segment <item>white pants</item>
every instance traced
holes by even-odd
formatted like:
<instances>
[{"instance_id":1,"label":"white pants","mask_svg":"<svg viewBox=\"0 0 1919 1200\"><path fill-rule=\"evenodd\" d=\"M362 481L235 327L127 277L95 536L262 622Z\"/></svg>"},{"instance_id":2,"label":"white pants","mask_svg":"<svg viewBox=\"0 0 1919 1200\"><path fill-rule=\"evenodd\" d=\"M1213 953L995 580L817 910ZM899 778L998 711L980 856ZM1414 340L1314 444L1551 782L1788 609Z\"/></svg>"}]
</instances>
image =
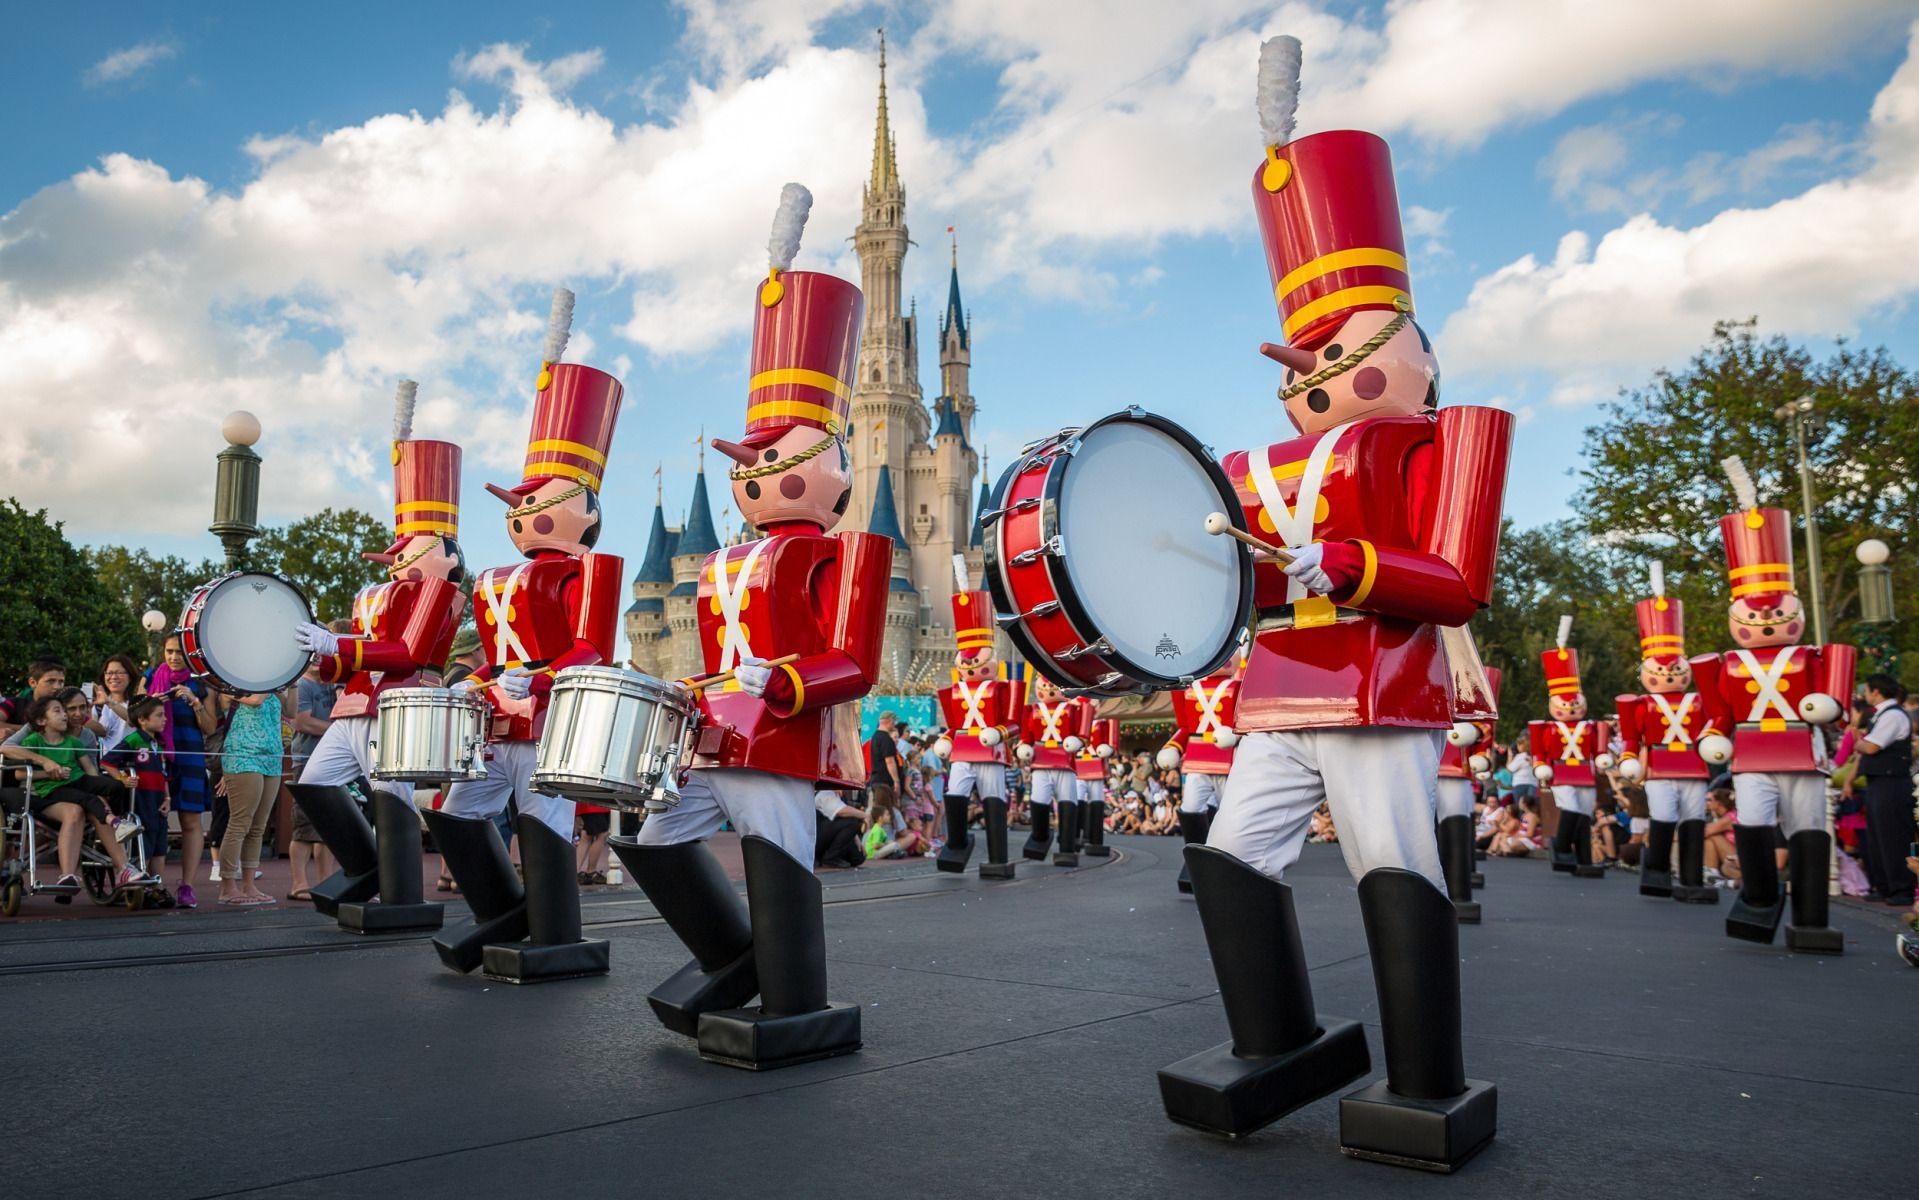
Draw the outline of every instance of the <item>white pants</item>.
<instances>
[{"instance_id":1,"label":"white pants","mask_svg":"<svg viewBox=\"0 0 1919 1200\"><path fill-rule=\"evenodd\" d=\"M1075 778L1077 799L1080 804L1089 804L1095 802L1104 802L1105 794L1103 781Z\"/></svg>"},{"instance_id":2,"label":"white pants","mask_svg":"<svg viewBox=\"0 0 1919 1200\"><path fill-rule=\"evenodd\" d=\"M950 767L946 785L947 796L964 797L972 795L976 789L980 799L1004 799L1006 795L1005 781L1006 765L997 763L954 762Z\"/></svg>"},{"instance_id":3,"label":"white pants","mask_svg":"<svg viewBox=\"0 0 1919 1200\"><path fill-rule=\"evenodd\" d=\"M368 742L375 728L376 717L371 716L339 718L331 723L314 748L299 776L297 783L321 786L344 786L364 775L377 788L410 801L415 787L409 782L373 780Z\"/></svg>"},{"instance_id":4,"label":"white pants","mask_svg":"<svg viewBox=\"0 0 1919 1200\"><path fill-rule=\"evenodd\" d=\"M1733 782L1740 826L1767 826L1778 823L1788 837L1805 830L1824 831L1826 822L1826 777L1810 772L1735 773Z\"/></svg>"},{"instance_id":5,"label":"white pants","mask_svg":"<svg viewBox=\"0 0 1919 1200\"><path fill-rule=\"evenodd\" d=\"M1474 807L1474 795L1471 780L1454 777L1440 777L1437 781L1437 816L1439 820L1460 816L1472 816Z\"/></svg>"},{"instance_id":6,"label":"white pants","mask_svg":"<svg viewBox=\"0 0 1919 1200\"><path fill-rule=\"evenodd\" d=\"M1373 869L1390 866L1414 871L1444 890L1433 829L1441 731L1379 727L1251 733L1242 737L1207 844L1231 854L1264 873L1279 879L1297 858L1318 803L1327 801L1339 832L1339 844L1350 873L1357 880Z\"/></svg>"},{"instance_id":7,"label":"white pants","mask_svg":"<svg viewBox=\"0 0 1919 1200\"><path fill-rule=\"evenodd\" d=\"M1707 781L1702 779L1663 779L1655 778L1644 781L1644 789L1648 803L1650 820L1674 824L1690 820L1704 820L1706 812Z\"/></svg>"},{"instance_id":8,"label":"white pants","mask_svg":"<svg viewBox=\"0 0 1919 1200\"><path fill-rule=\"evenodd\" d=\"M1226 780L1226 776L1198 773L1188 773L1183 776L1183 787L1180 811L1191 814L1195 814L1219 807Z\"/></svg>"},{"instance_id":9,"label":"white pants","mask_svg":"<svg viewBox=\"0 0 1919 1200\"><path fill-rule=\"evenodd\" d=\"M537 757L537 743L532 741L492 742L488 748L487 775L483 780L458 780L448 789L441 811L453 816L491 819L504 810L509 800L513 801L521 815L537 819L571 843L574 832L575 806L571 800L535 792L530 784Z\"/></svg>"},{"instance_id":10,"label":"white pants","mask_svg":"<svg viewBox=\"0 0 1919 1200\"><path fill-rule=\"evenodd\" d=\"M1569 785L1553 785L1552 790L1554 800L1558 810L1576 813L1590 817L1594 815L1596 803L1596 787L1577 787Z\"/></svg>"},{"instance_id":11,"label":"white pants","mask_svg":"<svg viewBox=\"0 0 1919 1200\"><path fill-rule=\"evenodd\" d=\"M1079 781L1073 771L1061 769L1039 769L1032 772L1030 803L1034 805L1051 805L1056 801L1062 803L1075 803L1084 800L1079 794Z\"/></svg>"},{"instance_id":12,"label":"white pants","mask_svg":"<svg viewBox=\"0 0 1919 1200\"><path fill-rule=\"evenodd\" d=\"M728 820L739 834L764 837L810 868L814 861L818 810L813 783L807 780L743 768L705 768L692 771L681 791L681 804L646 816L636 840L646 846L674 845L710 838Z\"/></svg>"}]
</instances>

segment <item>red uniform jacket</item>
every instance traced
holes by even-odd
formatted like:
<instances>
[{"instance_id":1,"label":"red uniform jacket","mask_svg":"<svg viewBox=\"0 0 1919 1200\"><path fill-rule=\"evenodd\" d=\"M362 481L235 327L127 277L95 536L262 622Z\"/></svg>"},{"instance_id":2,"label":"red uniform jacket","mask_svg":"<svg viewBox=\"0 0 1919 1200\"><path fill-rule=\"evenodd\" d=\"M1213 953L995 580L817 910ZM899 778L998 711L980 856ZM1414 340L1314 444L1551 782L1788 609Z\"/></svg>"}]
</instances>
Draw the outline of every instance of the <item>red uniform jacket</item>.
<instances>
[{"instance_id":1,"label":"red uniform jacket","mask_svg":"<svg viewBox=\"0 0 1919 1200\"><path fill-rule=\"evenodd\" d=\"M1646 779L1708 779L1712 773L1698 754L1696 745L1708 722L1706 706L1697 692L1622 696L1616 698L1623 754L1640 759Z\"/></svg>"},{"instance_id":2,"label":"red uniform jacket","mask_svg":"<svg viewBox=\"0 0 1919 1200\"><path fill-rule=\"evenodd\" d=\"M1592 787L1596 785L1592 760L1607 749L1611 739L1611 728L1609 722L1584 720L1569 724L1553 720L1528 723L1530 749L1535 762L1550 767L1553 776L1549 786Z\"/></svg>"},{"instance_id":3,"label":"red uniform jacket","mask_svg":"<svg viewBox=\"0 0 1919 1200\"><path fill-rule=\"evenodd\" d=\"M1004 738L1008 731L1018 727L1024 688L1020 681L990 680L975 683L955 680L953 684L938 693L943 718L948 727L948 737L952 744L951 762L1008 763L1008 746ZM985 746L978 737L987 727L1001 730L1002 741L995 747Z\"/></svg>"},{"instance_id":4,"label":"red uniform jacket","mask_svg":"<svg viewBox=\"0 0 1919 1200\"><path fill-rule=\"evenodd\" d=\"M624 560L616 556L591 553L576 557L552 551L537 551L534 557L516 566L489 568L475 579L473 602L477 629L488 661L473 677L491 682L510 668L526 668L534 671L530 704L516 704L492 687L485 694L496 711L489 737L496 741L535 741L543 728L548 696L556 672L568 666L601 664L614 660Z\"/></svg>"},{"instance_id":5,"label":"red uniform jacket","mask_svg":"<svg viewBox=\"0 0 1919 1200\"><path fill-rule=\"evenodd\" d=\"M1485 407L1450 407L1428 415L1362 419L1319 434L1226 456L1224 463L1255 535L1297 546L1316 539L1326 542L1324 565L1335 586L1331 595L1306 594L1272 562L1255 567L1256 639L1237 695L1236 726L1241 732L1352 726L1450 727L1454 689L1437 627L1462 625L1490 599L1512 422L1510 413Z\"/></svg>"},{"instance_id":6,"label":"red uniform jacket","mask_svg":"<svg viewBox=\"0 0 1919 1200\"><path fill-rule=\"evenodd\" d=\"M731 670L744 654L770 660L798 653L798 660L775 669L764 696L753 697L732 681L699 692L703 723L696 740L695 767L747 768L835 787L861 787L867 776L861 744L857 701L871 689L879 671L892 546L887 537L858 532L823 533L809 524L781 526L759 541L719 549L707 558L699 574L697 607L699 635L708 672Z\"/></svg>"},{"instance_id":7,"label":"red uniform jacket","mask_svg":"<svg viewBox=\"0 0 1919 1200\"><path fill-rule=\"evenodd\" d=\"M325 683L346 682L332 713L333 718L375 715L380 694L389 689L436 685L466 604L458 586L440 578L386 582L363 589L354 600L354 634L340 639L338 654L319 656L320 677Z\"/></svg>"},{"instance_id":8,"label":"red uniform jacket","mask_svg":"<svg viewBox=\"0 0 1919 1200\"><path fill-rule=\"evenodd\" d=\"M1215 674L1171 693L1177 730L1171 741L1181 751L1183 772L1223 776L1230 773L1235 749L1217 745L1215 738L1221 728L1233 729L1240 686L1237 670Z\"/></svg>"},{"instance_id":9,"label":"red uniform jacket","mask_svg":"<svg viewBox=\"0 0 1919 1200\"><path fill-rule=\"evenodd\" d=\"M1033 748L1032 770L1074 770L1074 756L1062 744L1067 737L1078 737L1083 742L1089 741L1094 721L1095 704L1083 697L1072 697L1050 704L1036 699L1026 706L1026 714L1021 729L1021 741Z\"/></svg>"},{"instance_id":10,"label":"red uniform jacket","mask_svg":"<svg viewBox=\"0 0 1919 1200\"><path fill-rule=\"evenodd\" d=\"M1108 745L1116 754L1119 749L1119 721L1113 717L1094 721L1092 730L1086 738L1086 746L1074 759L1075 774L1078 779L1104 782L1107 775L1109 760L1098 755L1097 750L1100 744ZM1097 705L1089 704L1089 709L1094 709Z\"/></svg>"},{"instance_id":11,"label":"red uniform jacket","mask_svg":"<svg viewBox=\"0 0 1919 1200\"><path fill-rule=\"evenodd\" d=\"M1473 722L1480 735L1479 741L1469 747L1462 748L1453 744L1450 739L1443 742L1438 772L1439 778L1473 778L1469 760L1472 754L1481 753L1490 748L1495 726L1490 722Z\"/></svg>"},{"instance_id":12,"label":"red uniform jacket","mask_svg":"<svg viewBox=\"0 0 1919 1200\"><path fill-rule=\"evenodd\" d=\"M1812 726L1799 717L1797 705L1808 693L1824 693L1844 706L1851 698L1857 651L1850 645L1832 644L1823 646L1783 646L1699 656L1690 660L1698 690L1707 707L1708 732L1731 736L1734 746L1731 768L1736 772L1820 772L1822 755L1816 745Z\"/></svg>"}]
</instances>

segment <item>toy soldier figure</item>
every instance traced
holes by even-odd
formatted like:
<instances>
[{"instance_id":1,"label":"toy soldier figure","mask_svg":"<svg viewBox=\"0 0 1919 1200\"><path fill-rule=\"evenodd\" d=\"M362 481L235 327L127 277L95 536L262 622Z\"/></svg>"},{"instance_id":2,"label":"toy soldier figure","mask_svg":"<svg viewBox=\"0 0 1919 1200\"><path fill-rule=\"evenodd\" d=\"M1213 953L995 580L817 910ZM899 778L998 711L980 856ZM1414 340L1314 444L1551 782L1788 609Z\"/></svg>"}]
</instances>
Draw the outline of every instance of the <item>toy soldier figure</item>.
<instances>
[{"instance_id":1,"label":"toy soldier figure","mask_svg":"<svg viewBox=\"0 0 1919 1200\"><path fill-rule=\"evenodd\" d=\"M981 866L982 878L1011 878L1014 870L1006 851L1008 732L1018 728L1024 697L1020 681L1008 678L995 652L993 607L988 591L971 589L962 558L955 556L956 590L951 602L957 642L952 684L937 694L949 733L935 744L936 751L948 762L946 805L947 838L935 861L939 871L964 872L973 847L968 827L970 799L979 796L987 841L987 862ZM1066 842L1068 812L1061 811L1061 844Z\"/></svg>"},{"instance_id":2,"label":"toy soldier figure","mask_svg":"<svg viewBox=\"0 0 1919 1200\"><path fill-rule=\"evenodd\" d=\"M596 368L559 361L569 335L573 294L557 289L536 394L522 481L510 488L489 484L487 490L509 506L505 518L509 537L527 561L481 572L475 582L473 607L487 662L457 687L482 690L491 710L486 778L454 782L440 811L423 814L448 868L472 910L476 923L434 941L445 965L464 972L482 965L488 978L523 983L606 973L608 943L582 936L573 834L576 807L570 799L533 792L531 779L554 676L565 667L613 662L624 565L619 557L591 552L603 529L599 492L623 392L620 382ZM525 884L515 872L495 821L511 800L519 812L515 826Z\"/></svg>"},{"instance_id":3,"label":"toy soldier figure","mask_svg":"<svg viewBox=\"0 0 1919 1200\"><path fill-rule=\"evenodd\" d=\"M1608 770L1614 763L1608 751L1612 732L1608 722L1588 720L1588 704L1581 688L1578 651L1568 646L1573 617L1561 616L1556 648L1540 654L1549 693L1549 720L1529 722L1529 742L1535 758L1534 772L1541 786L1550 786L1559 817L1552 853L1552 869L1582 878L1603 877L1605 868L1592 862L1591 846L1596 793L1595 769Z\"/></svg>"},{"instance_id":4,"label":"toy soldier figure","mask_svg":"<svg viewBox=\"0 0 1919 1200\"><path fill-rule=\"evenodd\" d=\"M768 278L757 288L745 431L741 442L711 442L738 464L730 473L739 512L763 537L709 554L698 574L698 625L705 666L716 679L697 693L701 716L692 768L675 807L647 816L635 840L614 840L615 851L694 959L649 994L649 1002L665 1027L696 1039L702 1059L750 1069L771 1069L855 1051L860 1047L860 1006L828 1000L822 890L814 873L816 789L857 789L865 784L857 704L878 678L892 544L884 535L832 532L851 495L845 435L856 361L862 295L856 286L830 275L790 269L812 199L804 187L787 184L775 219ZM748 896L744 908L705 842L728 821L740 833Z\"/></svg>"},{"instance_id":5,"label":"toy soldier figure","mask_svg":"<svg viewBox=\"0 0 1919 1200\"><path fill-rule=\"evenodd\" d=\"M1502 672L1496 668L1486 668L1484 694L1472 694L1462 687L1458 693L1454 722L1441 753L1437 791L1438 812L1437 839L1447 890L1462 923L1478 924L1482 920L1481 905L1473 899L1473 888L1483 885L1483 880L1473 868L1475 842L1474 821L1474 780L1485 776L1492 765L1485 752L1491 745L1497 713L1497 700Z\"/></svg>"},{"instance_id":6,"label":"toy soldier figure","mask_svg":"<svg viewBox=\"0 0 1919 1200\"><path fill-rule=\"evenodd\" d=\"M1085 745L1074 759L1080 813L1085 839L1081 852L1093 857L1109 857L1113 851L1104 842L1106 811L1106 774L1109 761L1117 751L1120 741L1119 719L1115 718L1095 719ZM1081 697L1090 712L1096 711L1097 705Z\"/></svg>"},{"instance_id":7,"label":"toy soldier figure","mask_svg":"<svg viewBox=\"0 0 1919 1200\"><path fill-rule=\"evenodd\" d=\"M1084 748L1092 730L1094 705L1083 697L1067 698L1059 687L1041 675L1033 684L1034 700L1026 706L1017 756L1031 770L1031 786L1028 801L1033 831L1023 849L1023 857L1043 861L1050 836L1047 830L1048 816L1057 809L1059 815L1060 852L1054 859L1055 865L1077 865L1077 851L1074 836L1079 827L1080 803L1075 757ZM1009 862L1006 874L1010 877L1013 870ZM989 824L989 860L991 832Z\"/></svg>"},{"instance_id":8,"label":"toy soldier figure","mask_svg":"<svg viewBox=\"0 0 1919 1200\"><path fill-rule=\"evenodd\" d=\"M387 567L389 581L363 590L354 601L354 634L339 637L320 625L302 624L295 635L301 647L315 654L322 681L345 684L330 724L289 791L341 865L340 871L311 889L314 908L359 933L439 928L443 906L422 902L421 845L410 783L387 780L372 788L369 749L380 695L389 689L437 685L466 603L460 589L466 570L457 539L462 448L450 442L412 439L417 383L402 379L396 397L392 459L395 496L395 541L384 550L362 555ZM352 791L370 799L380 834L378 842Z\"/></svg>"},{"instance_id":9,"label":"toy soldier figure","mask_svg":"<svg viewBox=\"0 0 1919 1200\"><path fill-rule=\"evenodd\" d=\"M1502 410L1438 406L1438 366L1413 309L1389 151L1374 134L1337 130L1291 140L1300 44L1278 37L1262 48L1260 111L1268 150L1251 183L1287 344L1261 348L1286 368L1280 397L1299 437L1226 455L1251 535L1283 541L1286 561L1262 554L1255 568L1255 630L1235 709L1236 757L1206 845L1185 847L1194 894L1223 999L1231 1041L1161 1070L1161 1096L1172 1120L1235 1137L1252 1131L1368 1072L1371 1062L1358 1024L1316 1012L1285 872L1296 859L1317 806L1329 803L1359 895L1378 997L1388 1077L1341 1100L1341 1148L1351 1156L1450 1171L1492 1140L1496 1124L1496 1089L1464 1074L1457 917L1444 892L1434 833L1439 746L1453 722L1454 689L1441 628L1462 625L1490 601L1512 416Z\"/></svg>"},{"instance_id":10,"label":"toy soldier figure","mask_svg":"<svg viewBox=\"0 0 1919 1200\"><path fill-rule=\"evenodd\" d=\"M1844 711L1839 698L1852 696L1856 649L1846 644L1800 646L1806 620L1794 587L1790 515L1785 509L1759 506L1754 485L1738 457L1724 462L1741 510L1720 518L1732 592L1728 623L1736 648L1726 653L1694 657L1690 664L1709 717L1699 753L1710 764L1730 763L1739 814L1734 834L1741 871L1741 890L1726 919L1727 936L1770 945L1784 909L1771 833L1776 822L1788 837L1793 915L1787 929L1787 947L1804 953L1843 953L1843 937L1828 925L1830 836L1826 831L1826 781L1829 758L1816 728L1839 720Z\"/></svg>"},{"instance_id":11,"label":"toy soldier figure","mask_svg":"<svg viewBox=\"0 0 1919 1200\"><path fill-rule=\"evenodd\" d=\"M1666 596L1662 564L1649 562L1652 595L1637 602L1635 609L1641 644L1640 679L1646 693L1616 698L1622 748L1618 771L1623 780L1642 781L1651 819L1640 874L1640 894L1694 903L1718 904L1719 890L1705 884L1703 870L1708 767L1696 750L1707 723L1706 706L1692 689L1693 676L1684 648L1684 609L1680 599ZM1679 881L1674 883L1671 860L1676 837L1679 855Z\"/></svg>"},{"instance_id":12,"label":"toy soldier figure","mask_svg":"<svg viewBox=\"0 0 1919 1200\"><path fill-rule=\"evenodd\" d=\"M1243 660L1236 656L1229 667L1172 693L1176 730L1173 738L1157 753L1156 764L1163 770L1181 769L1183 776L1179 823L1185 845L1204 845L1227 777L1230 773L1239 736L1233 724ZM1193 892L1189 870L1183 863L1175 885L1182 894Z\"/></svg>"}]
</instances>

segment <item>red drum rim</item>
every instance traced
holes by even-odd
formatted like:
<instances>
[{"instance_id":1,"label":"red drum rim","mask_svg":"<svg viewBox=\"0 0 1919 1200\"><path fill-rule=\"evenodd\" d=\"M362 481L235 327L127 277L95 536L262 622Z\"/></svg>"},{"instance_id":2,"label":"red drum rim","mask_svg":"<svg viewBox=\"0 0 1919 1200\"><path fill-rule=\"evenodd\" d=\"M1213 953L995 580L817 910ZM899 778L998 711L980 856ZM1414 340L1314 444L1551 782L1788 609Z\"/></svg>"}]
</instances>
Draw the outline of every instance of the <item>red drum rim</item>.
<instances>
[{"instance_id":1,"label":"red drum rim","mask_svg":"<svg viewBox=\"0 0 1919 1200\"><path fill-rule=\"evenodd\" d=\"M205 649L199 645L198 616L205 611L205 600L223 585L245 577L257 577L274 581L292 592L305 610L308 622L313 624L313 611L310 599L298 585L282 577L267 572L235 570L202 584L189 593L178 623L167 635L181 637L182 649L194 678L216 691L231 696L278 692L300 679L311 662L310 655L292 674L272 685L248 689L232 684L215 674Z\"/></svg>"}]
</instances>

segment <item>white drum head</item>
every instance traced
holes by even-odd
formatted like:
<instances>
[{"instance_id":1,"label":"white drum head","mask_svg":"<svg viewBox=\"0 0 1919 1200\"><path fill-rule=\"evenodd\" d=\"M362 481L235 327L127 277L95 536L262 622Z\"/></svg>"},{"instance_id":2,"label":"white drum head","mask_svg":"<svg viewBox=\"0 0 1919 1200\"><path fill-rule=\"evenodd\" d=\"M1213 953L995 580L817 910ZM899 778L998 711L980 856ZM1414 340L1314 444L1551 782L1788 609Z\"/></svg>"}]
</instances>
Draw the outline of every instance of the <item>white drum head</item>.
<instances>
[{"instance_id":1,"label":"white drum head","mask_svg":"<svg viewBox=\"0 0 1919 1200\"><path fill-rule=\"evenodd\" d=\"M195 633L209 670L218 680L241 692L270 692L288 685L304 672L310 656L294 642L295 625L312 621L311 613L301 592L275 576L251 573L238 575L219 584L209 594Z\"/></svg>"},{"instance_id":2,"label":"white drum head","mask_svg":"<svg viewBox=\"0 0 1919 1200\"><path fill-rule=\"evenodd\" d=\"M1087 429L1062 479L1057 507L1065 573L1086 620L1074 619L1086 636L1104 636L1118 656L1164 677L1202 676L1236 639L1245 568L1235 541L1205 532L1205 517L1223 507L1219 485L1192 449L1159 427L1139 420L1110 420Z\"/></svg>"}]
</instances>

